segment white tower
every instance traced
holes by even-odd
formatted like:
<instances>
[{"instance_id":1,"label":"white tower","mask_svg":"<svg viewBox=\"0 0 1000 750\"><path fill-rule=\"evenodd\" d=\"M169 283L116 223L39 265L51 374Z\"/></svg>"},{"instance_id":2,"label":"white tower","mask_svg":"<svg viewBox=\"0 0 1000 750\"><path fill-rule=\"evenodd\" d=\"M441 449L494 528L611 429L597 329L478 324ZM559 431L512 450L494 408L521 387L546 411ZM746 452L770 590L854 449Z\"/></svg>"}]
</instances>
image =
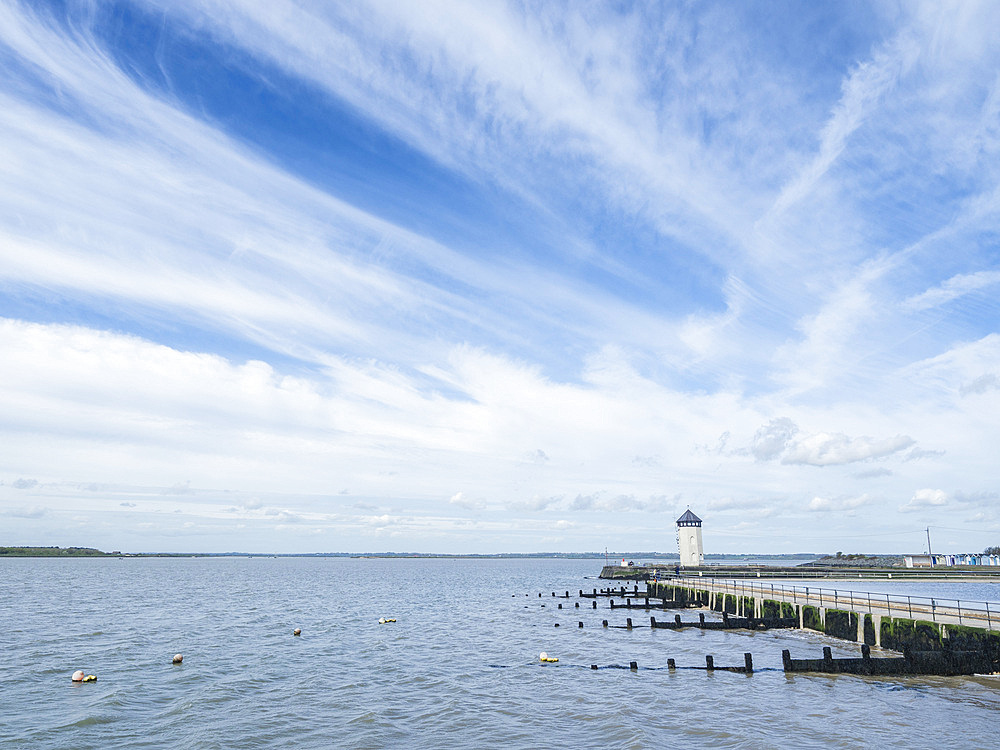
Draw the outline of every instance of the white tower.
<instances>
[{"instance_id":1,"label":"white tower","mask_svg":"<svg viewBox=\"0 0 1000 750\"><path fill-rule=\"evenodd\" d=\"M697 567L703 565L704 557L701 526L703 522L688 509L677 521L678 544L680 557L680 565L686 567Z\"/></svg>"}]
</instances>

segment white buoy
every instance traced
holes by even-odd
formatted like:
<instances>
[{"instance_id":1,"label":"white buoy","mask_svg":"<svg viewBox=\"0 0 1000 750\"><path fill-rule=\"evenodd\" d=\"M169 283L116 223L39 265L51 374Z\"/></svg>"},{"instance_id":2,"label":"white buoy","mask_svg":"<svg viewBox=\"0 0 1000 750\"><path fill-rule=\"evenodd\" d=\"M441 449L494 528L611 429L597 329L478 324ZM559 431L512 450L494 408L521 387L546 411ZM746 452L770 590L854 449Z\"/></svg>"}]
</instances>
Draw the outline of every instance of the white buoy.
<instances>
[{"instance_id":1,"label":"white buoy","mask_svg":"<svg viewBox=\"0 0 1000 750\"><path fill-rule=\"evenodd\" d=\"M84 679L85 675L84 670L78 670L73 673L72 678L71 678L73 682L80 682Z\"/></svg>"},{"instance_id":2,"label":"white buoy","mask_svg":"<svg viewBox=\"0 0 1000 750\"><path fill-rule=\"evenodd\" d=\"M386 622L385 618L380 618L378 622L380 623L378 624L385 624Z\"/></svg>"},{"instance_id":3,"label":"white buoy","mask_svg":"<svg viewBox=\"0 0 1000 750\"><path fill-rule=\"evenodd\" d=\"M545 661L548 657L547 653L545 652L541 652L539 656L540 661Z\"/></svg>"},{"instance_id":4,"label":"white buoy","mask_svg":"<svg viewBox=\"0 0 1000 750\"><path fill-rule=\"evenodd\" d=\"M296 636L300 636L301 634L301 629L299 628L295 628L293 631L293 635Z\"/></svg>"},{"instance_id":5,"label":"white buoy","mask_svg":"<svg viewBox=\"0 0 1000 750\"><path fill-rule=\"evenodd\" d=\"M183 655L179 653L173 656L172 661L173 664L181 664L183 660Z\"/></svg>"}]
</instances>

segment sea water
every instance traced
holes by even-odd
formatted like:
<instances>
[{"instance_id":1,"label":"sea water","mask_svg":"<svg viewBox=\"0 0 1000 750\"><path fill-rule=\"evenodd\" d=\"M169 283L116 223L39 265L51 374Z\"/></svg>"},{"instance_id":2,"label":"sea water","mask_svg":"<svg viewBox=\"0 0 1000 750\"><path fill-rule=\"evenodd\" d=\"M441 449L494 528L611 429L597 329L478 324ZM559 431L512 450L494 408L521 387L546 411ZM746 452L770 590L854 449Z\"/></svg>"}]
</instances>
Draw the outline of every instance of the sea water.
<instances>
[{"instance_id":1,"label":"sea water","mask_svg":"<svg viewBox=\"0 0 1000 750\"><path fill-rule=\"evenodd\" d=\"M798 658L818 658L827 644L836 656L856 655L859 647L807 631L756 632L649 629L647 612L608 609L608 600L578 600L577 590L598 587L601 561L557 559L224 558L0 559L0 748L526 748L559 747L613 748L681 747L752 748L992 748L1000 746L1000 677L874 678L781 672L781 649ZM744 652L753 653L753 675L699 669L712 654L717 666L742 666ZM77 668L98 676L96 683L74 684L69 678ZM557 664L540 663L541 651L560 659ZM622 625L632 616L635 630L601 626ZM183 664L171 664L174 653L183 653Z\"/></svg>"}]
</instances>

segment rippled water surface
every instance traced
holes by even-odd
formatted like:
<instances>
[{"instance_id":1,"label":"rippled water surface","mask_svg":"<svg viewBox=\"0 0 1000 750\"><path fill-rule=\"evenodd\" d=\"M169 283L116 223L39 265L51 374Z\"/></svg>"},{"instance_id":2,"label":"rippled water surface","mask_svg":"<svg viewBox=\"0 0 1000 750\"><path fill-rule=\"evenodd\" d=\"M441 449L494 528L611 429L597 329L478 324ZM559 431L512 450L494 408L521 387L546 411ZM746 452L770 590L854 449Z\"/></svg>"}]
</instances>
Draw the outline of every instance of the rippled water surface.
<instances>
[{"instance_id":1,"label":"rippled water surface","mask_svg":"<svg viewBox=\"0 0 1000 750\"><path fill-rule=\"evenodd\" d=\"M885 747L990 748L1000 746L1000 677L882 679L817 675L785 676L780 667L783 647L798 657L818 657L826 644L839 656L855 655L856 647L806 631L739 632L602 628L601 622L648 624L646 613L607 609L607 601L578 600L576 592L598 586L599 560L414 560L256 557L252 558L0 559L0 641L5 665L0 686L0 746L34 748L602 747L637 748L669 746L739 748ZM743 652L752 652L757 673L749 675L699 670L710 653L718 666L743 664ZM96 683L72 684L69 675L78 668L99 676ZM540 664L541 650L560 658L559 664ZM170 657L180 651L184 664L173 666ZM666 670L668 656L676 659L678 670ZM379 617L394 617L398 622L379 625Z\"/></svg>"}]
</instances>

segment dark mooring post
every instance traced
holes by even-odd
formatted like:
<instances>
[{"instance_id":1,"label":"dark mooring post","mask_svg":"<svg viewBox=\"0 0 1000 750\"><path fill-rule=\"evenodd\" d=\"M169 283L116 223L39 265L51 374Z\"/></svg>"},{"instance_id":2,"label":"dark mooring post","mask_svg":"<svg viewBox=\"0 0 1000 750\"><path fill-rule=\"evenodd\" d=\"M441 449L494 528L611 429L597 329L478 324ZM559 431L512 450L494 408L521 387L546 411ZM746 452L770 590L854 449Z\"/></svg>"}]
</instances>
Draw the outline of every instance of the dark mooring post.
<instances>
[{"instance_id":1,"label":"dark mooring post","mask_svg":"<svg viewBox=\"0 0 1000 750\"><path fill-rule=\"evenodd\" d=\"M593 609L597 609L597 604L596 600L592 603L592 607Z\"/></svg>"},{"instance_id":2,"label":"dark mooring post","mask_svg":"<svg viewBox=\"0 0 1000 750\"><path fill-rule=\"evenodd\" d=\"M562 609L562 603L559 603L558 605L558 609Z\"/></svg>"},{"instance_id":3,"label":"dark mooring post","mask_svg":"<svg viewBox=\"0 0 1000 750\"><path fill-rule=\"evenodd\" d=\"M870 646L867 644L862 644L861 649L862 658L865 660L870 660Z\"/></svg>"},{"instance_id":4,"label":"dark mooring post","mask_svg":"<svg viewBox=\"0 0 1000 750\"><path fill-rule=\"evenodd\" d=\"M826 665L832 666L833 661L831 647L823 647L823 659Z\"/></svg>"},{"instance_id":5,"label":"dark mooring post","mask_svg":"<svg viewBox=\"0 0 1000 750\"><path fill-rule=\"evenodd\" d=\"M630 661L630 670L635 671L637 671L638 667L637 661Z\"/></svg>"},{"instance_id":6,"label":"dark mooring post","mask_svg":"<svg viewBox=\"0 0 1000 750\"><path fill-rule=\"evenodd\" d=\"M745 666L745 672L749 674L753 672L753 661L751 653L748 652L744 654Z\"/></svg>"},{"instance_id":7,"label":"dark mooring post","mask_svg":"<svg viewBox=\"0 0 1000 750\"><path fill-rule=\"evenodd\" d=\"M633 627L631 618L627 618L627 626L626 624L627 629L631 630Z\"/></svg>"},{"instance_id":8,"label":"dark mooring post","mask_svg":"<svg viewBox=\"0 0 1000 750\"><path fill-rule=\"evenodd\" d=\"M674 617L675 624L679 626L681 625L681 615L677 614Z\"/></svg>"},{"instance_id":9,"label":"dark mooring post","mask_svg":"<svg viewBox=\"0 0 1000 750\"><path fill-rule=\"evenodd\" d=\"M675 660L672 658L668 658L667 662L667 666L669 670L674 670L676 667Z\"/></svg>"},{"instance_id":10,"label":"dark mooring post","mask_svg":"<svg viewBox=\"0 0 1000 750\"><path fill-rule=\"evenodd\" d=\"M702 611L700 614L699 612L699 624L704 626L705 622L705 615Z\"/></svg>"},{"instance_id":11,"label":"dark mooring post","mask_svg":"<svg viewBox=\"0 0 1000 750\"><path fill-rule=\"evenodd\" d=\"M709 671L714 671L714 657L711 655L706 655L706 669Z\"/></svg>"},{"instance_id":12,"label":"dark mooring post","mask_svg":"<svg viewBox=\"0 0 1000 750\"><path fill-rule=\"evenodd\" d=\"M581 621L579 621L578 626L578 628L583 628L584 626L583 622Z\"/></svg>"},{"instance_id":13,"label":"dark mooring post","mask_svg":"<svg viewBox=\"0 0 1000 750\"><path fill-rule=\"evenodd\" d=\"M579 601L575 602L575 608L579 608L580 607L580 603L578 602Z\"/></svg>"},{"instance_id":14,"label":"dark mooring post","mask_svg":"<svg viewBox=\"0 0 1000 750\"><path fill-rule=\"evenodd\" d=\"M650 618L651 628L655 628L656 626L656 621L655 617L651 616Z\"/></svg>"},{"instance_id":15,"label":"dark mooring post","mask_svg":"<svg viewBox=\"0 0 1000 750\"><path fill-rule=\"evenodd\" d=\"M608 619L607 621L606 619L602 621L602 626L605 628L609 627L608 626Z\"/></svg>"},{"instance_id":16,"label":"dark mooring post","mask_svg":"<svg viewBox=\"0 0 1000 750\"><path fill-rule=\"evenodd\" d=\"M788 672L792 671L792 666L791 661L790 650L786 649L782 651L782 655L783 667L784 671Z\"/></svg>"}]
</instances>

